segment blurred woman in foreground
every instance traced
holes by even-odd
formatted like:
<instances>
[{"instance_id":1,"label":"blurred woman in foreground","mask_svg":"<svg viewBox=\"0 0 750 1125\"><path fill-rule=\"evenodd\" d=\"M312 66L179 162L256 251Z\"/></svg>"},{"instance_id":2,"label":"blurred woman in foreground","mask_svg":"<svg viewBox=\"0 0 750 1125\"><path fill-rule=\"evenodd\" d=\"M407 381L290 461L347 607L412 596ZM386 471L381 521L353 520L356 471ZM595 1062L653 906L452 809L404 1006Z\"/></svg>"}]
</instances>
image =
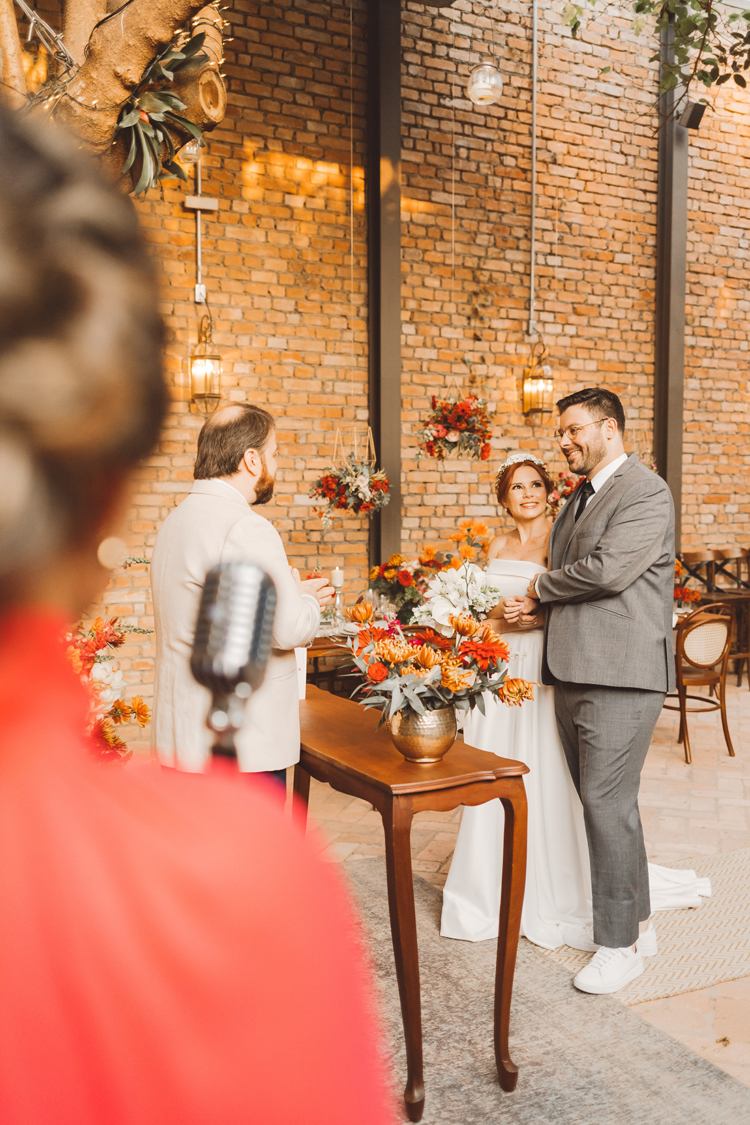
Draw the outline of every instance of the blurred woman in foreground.
<instances>
[{"instance_id":1,"label":"blurred woman in foreground","mask_svg":"<svg viewBox=\"0 0 750 1125\"><path fill-rule=\"evenodd\" d=\"M321 863L263 794L226 776L196 777L150 766L117 768L95 763L85 747L87 700L64 655L61 636L101 591L109 575L97 563L97 545L116 531L127 506L131 473L156 442L166 400L161 371L158 296L130 203L107 185L71 141L0 112L0 748L0 1115L3 1125L194 1125L383 1123L390 1119L354 927L335 874Z\"/></svg>"}]
</instances>

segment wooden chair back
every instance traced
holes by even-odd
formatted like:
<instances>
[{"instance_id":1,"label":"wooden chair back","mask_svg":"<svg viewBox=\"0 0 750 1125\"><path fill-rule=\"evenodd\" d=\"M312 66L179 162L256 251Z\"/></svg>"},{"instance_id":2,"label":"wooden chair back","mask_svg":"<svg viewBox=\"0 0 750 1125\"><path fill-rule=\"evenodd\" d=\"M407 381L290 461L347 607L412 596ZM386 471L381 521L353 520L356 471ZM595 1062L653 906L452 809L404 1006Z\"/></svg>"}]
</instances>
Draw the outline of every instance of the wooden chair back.
<instances>
[{"instance_id":1,"label":"wooden chair back","mask_svg":"<svg viewBox=\"0 0 750 1125\"><path fill-rule=\"evenodd\" d=\"M684 746L686 763L692 762L687 719L688 712L720 710L724 735L730 757L735 755L729 732L726 710L726 680L731 648L734 617L732 605L727 602L717 602L696 609L678 623L676 633L676 653L677 706L665 703L666 708L680 711L680 728L678 739ZM716 693L715 697L691 694L688 688L709 687ZM688 699L701 706L688 706Z\"/></svg>"}]
</instances>

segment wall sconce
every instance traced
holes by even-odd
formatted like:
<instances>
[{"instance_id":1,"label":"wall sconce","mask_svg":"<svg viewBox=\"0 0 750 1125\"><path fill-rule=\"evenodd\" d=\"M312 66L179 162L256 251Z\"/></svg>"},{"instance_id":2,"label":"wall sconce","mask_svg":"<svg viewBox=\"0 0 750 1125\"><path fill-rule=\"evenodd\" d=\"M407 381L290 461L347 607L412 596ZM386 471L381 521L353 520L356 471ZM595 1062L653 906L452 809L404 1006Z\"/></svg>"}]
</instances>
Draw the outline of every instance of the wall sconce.
<instances>
[{"instance_id":1,"label":"wall sconce","mask_svg":"<svg viewBox=\"0 0 750 1125\"><path fill-rule=\"evenodd\" d=\"M547 357L547 349L539 342L532 347L530 356L529 365L523 372L523 413L527 415L533 413L552 413L554 409L554 381L551 367L545 362Z\"/></svg>"},{"instance_id":2,"label":"wall sconce","mask_svg":"<svg viewBox=\"0 0 750 1125\"><path fill-rule=\"evenodd\" d=\"M210 314L201 318L198 343L191 353L190 360L190 380L191 400L199 412L209 415L215 412L221 402L221 386L222 358L212 341L212 323Z\"/></svg>"},{"instance_id":3,"label":"wall sconce","mask_svg":"<svg viewBox=\"0 0 750 1125\"><path fill-rule=\"evenodd\" d=\"M467 95L472 102L477 105L487 105L495 103L500 99L503 89L503 82L500 72L490 59L474 67L471 72L467 84Z\"/></svg>"}]
</instances>

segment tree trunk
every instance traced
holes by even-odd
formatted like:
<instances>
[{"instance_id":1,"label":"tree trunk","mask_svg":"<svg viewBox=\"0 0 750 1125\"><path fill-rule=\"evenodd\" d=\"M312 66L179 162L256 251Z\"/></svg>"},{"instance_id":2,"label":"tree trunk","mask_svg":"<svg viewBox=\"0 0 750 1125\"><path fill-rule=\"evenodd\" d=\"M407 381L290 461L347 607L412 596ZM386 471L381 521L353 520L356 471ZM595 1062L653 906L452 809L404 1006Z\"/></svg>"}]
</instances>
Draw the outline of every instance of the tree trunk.
<instances>
[{"instance_id":1,"label":"tree trunk","mask_svg":"<svg viewBox=\"0 0 750 1125\"><path fill-rule=\"evenodd\" d=\"M66 46L79 65L83 63L85 55L85 49L95 25L107 14L107 0L66 0L63 21L63 38Z\"/></svg>"},{"instance_id":2,"label":"tree trunk","mask_svg":"<svg viewBox=\"0 0 750 1125\"><path fill-rule=\"evenodd\" d=\"M21 48L13 0L0 0L0 51L2 55L0 62L0 78L5 96L16 106L24 104L26 97L26 85L21 55Z\"/></svg>"},{"instance_id":3,"label":"tree trunk","mask_svg":"<svg viewBox=\"0 0 750 1125\"><path fill-rule=\"evenodd\" d=\"M205 0L134 0L95 30L89 41L87 57L56 107L56 117L101 155L114 174L118 174L124 160L121 146L113 146L113 139L120 110L141 78L145 69L157 52L169 43L177 31L205 6ZM11 5L13 0L1 0Z\"/></svg>"}]
</instances>

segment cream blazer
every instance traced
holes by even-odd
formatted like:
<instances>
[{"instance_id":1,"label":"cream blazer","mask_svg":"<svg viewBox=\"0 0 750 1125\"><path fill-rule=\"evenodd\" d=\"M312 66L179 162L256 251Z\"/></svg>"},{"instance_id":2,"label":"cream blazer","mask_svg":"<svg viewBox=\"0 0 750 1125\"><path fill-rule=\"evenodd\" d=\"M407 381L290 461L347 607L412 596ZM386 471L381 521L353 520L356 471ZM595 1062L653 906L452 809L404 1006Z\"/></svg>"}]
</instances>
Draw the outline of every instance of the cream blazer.
<instances>
[{"instance_id":1,"label":"cream blazer","mask_svg":"<svg viewBox=\"0 0 750 1125\"><path fill-rule=\"evenodd\" d=\"M211 694L194 680L189 666L200 599L207 571L219 563L240 560L254 562L269 574L277 587L277 604L271 653L263 686L249 699L237 743L240 769L248 772L281 769L298 762L300 737L298 684L294 648L309 645L319 628L320 612L318 601L309 594L300 594L292 576L280 536L270 522L255 511L235 488L218 479L195 481L189 495L169 514L158 532L151 568L156 640L156 666L152 742L163 764L195 772L205 769L210 753L211 734L205 725Z\"/></svg>"}]
</instances>

